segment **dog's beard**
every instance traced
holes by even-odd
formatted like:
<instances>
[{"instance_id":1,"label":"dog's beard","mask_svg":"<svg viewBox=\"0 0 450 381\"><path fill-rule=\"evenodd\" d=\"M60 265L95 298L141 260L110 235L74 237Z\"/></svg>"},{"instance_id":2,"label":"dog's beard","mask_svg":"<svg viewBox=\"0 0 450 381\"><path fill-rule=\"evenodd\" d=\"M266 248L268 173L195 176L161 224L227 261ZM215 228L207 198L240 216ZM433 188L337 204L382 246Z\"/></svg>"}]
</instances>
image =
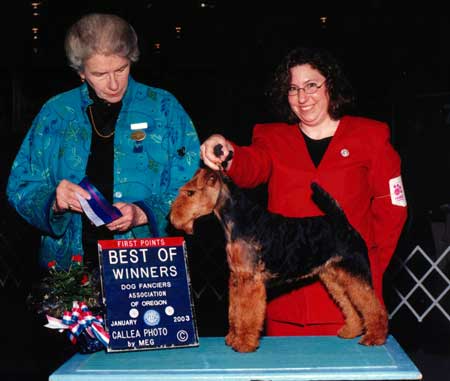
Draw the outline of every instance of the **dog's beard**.
<instances>
[{"instance_id":1,"label":"dog's beard","mask_svg":"<svg viewBox=\"0 0 450 381\"><path fill-rule=\"evenodd\" d=\"M171 223L176 229L184 231L187 234L191 235L193 234L193 230L194 220L183 221L179 221L181 220L173 217L175 216L171 215L170 219Z\"/></svg>"}]
</instances>

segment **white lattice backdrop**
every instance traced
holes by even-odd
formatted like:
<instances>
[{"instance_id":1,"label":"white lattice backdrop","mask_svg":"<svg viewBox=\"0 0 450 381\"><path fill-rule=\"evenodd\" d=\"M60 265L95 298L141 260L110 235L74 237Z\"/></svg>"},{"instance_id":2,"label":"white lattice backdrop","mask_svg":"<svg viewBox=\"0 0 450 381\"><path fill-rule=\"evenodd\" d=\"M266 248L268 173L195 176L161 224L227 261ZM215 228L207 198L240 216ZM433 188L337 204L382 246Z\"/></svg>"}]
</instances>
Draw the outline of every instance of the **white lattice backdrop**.
<instances>
[{"instance_id":1,"label":"white lattice backdrop","mask_svg":"<svg viewBox=\"0 0 450 381\"><path fill-rule=\"evenodd\" d=\"M411 252L405 259L397 258L398 263L398 270L393 279L393 284L394 292L398 298L398 304L390 307L390 320L403 308L407 308L414 315L418 322L422 322L433 310L438 310L450 323L450 245L438 256L434 258L430 255L418 245Z\"/></svg>"}]
</instances>

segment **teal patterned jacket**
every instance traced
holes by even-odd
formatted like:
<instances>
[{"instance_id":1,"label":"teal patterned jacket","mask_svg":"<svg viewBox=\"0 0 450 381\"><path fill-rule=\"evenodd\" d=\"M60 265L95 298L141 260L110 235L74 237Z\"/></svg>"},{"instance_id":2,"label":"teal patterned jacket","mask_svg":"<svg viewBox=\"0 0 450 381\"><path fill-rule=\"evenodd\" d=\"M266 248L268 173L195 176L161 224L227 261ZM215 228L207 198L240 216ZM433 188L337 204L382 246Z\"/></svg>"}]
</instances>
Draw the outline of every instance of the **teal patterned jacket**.
<instances>
[{"instance_id":1,"label":"teal patterned jacket","mask_svg":"<svg viewBox=\"0 0 450 381\"><path fill-rule=\"evenodd\" d=\"M199 166L200 143L192 121L175 97L167 91L138 83L130 77L122 108L117 121L114 138L114 171L113 202L134 202L143 208L149 219L149 224L137 227L114 238L158 237L166 235L167 215L180 186L190 179ZM46 102L34 120L13 163L7 186L8 201L26 221L41 231L41 243L39 253L39 264L47 269L48 261L56 260L58 268L68 268L73 254L83 255L81 231L82 227L81 215L73 213L54 214L51 207L55 199L55 189L63 178L78 184L84 177L91 143L91 126L85 111L92 102L88 95L88 87L84 84L79 87L58 95ZM147 123L145 139L139 142L131 138L131 124Z\"/></svg>"}]
</instances>

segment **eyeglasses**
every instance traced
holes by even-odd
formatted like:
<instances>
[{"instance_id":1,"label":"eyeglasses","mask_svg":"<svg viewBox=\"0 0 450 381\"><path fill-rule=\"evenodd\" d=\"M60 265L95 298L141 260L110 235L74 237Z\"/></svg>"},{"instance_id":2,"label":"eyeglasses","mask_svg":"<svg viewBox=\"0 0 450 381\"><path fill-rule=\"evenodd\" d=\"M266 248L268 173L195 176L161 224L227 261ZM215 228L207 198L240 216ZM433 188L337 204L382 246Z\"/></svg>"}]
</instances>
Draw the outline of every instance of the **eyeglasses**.
<instances>
[{"instance_id":1,"label":"eyeglasses","mask_svg":"<svg viewBox=\"0 0 450 381\"><path fill-rule=\"evenodd\" d=\"M288 91L288 95L291 96L295 96L300 94L300 90L302 90L307 94L313 94L315 93L325 84L326 80L325 80L319 85L315 82L310 82L305 85L305 87L298 87L293 85L289 86Z\"/></svg>"}]
</instances>

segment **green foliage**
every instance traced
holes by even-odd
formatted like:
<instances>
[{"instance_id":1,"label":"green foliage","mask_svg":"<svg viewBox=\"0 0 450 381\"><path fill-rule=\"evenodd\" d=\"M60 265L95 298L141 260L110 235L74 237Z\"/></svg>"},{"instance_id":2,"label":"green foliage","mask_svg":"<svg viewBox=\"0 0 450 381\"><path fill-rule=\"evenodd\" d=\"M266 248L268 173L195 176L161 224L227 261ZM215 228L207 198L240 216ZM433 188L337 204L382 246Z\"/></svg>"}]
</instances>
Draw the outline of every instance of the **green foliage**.
<instances>
[{"instance_id":1,"label":"green foliage","mask_svg":"<svg viewBox=\"0 0 450 381\"><path fill-rule=\"evenodd\" d=\"M62 318L64 312L72 310L73 301L84 302L93 313L101 309L101 299L100 284L98 272L89 272L82 264L82 260L81 256L73 256L71 265L68 270L63 270L57 269L56 261L51 261L48 265L49 271L39 284L35 286L28 298L29 305L37 312L46 314L58 318Z\"/></svg>"}]
</instances>

